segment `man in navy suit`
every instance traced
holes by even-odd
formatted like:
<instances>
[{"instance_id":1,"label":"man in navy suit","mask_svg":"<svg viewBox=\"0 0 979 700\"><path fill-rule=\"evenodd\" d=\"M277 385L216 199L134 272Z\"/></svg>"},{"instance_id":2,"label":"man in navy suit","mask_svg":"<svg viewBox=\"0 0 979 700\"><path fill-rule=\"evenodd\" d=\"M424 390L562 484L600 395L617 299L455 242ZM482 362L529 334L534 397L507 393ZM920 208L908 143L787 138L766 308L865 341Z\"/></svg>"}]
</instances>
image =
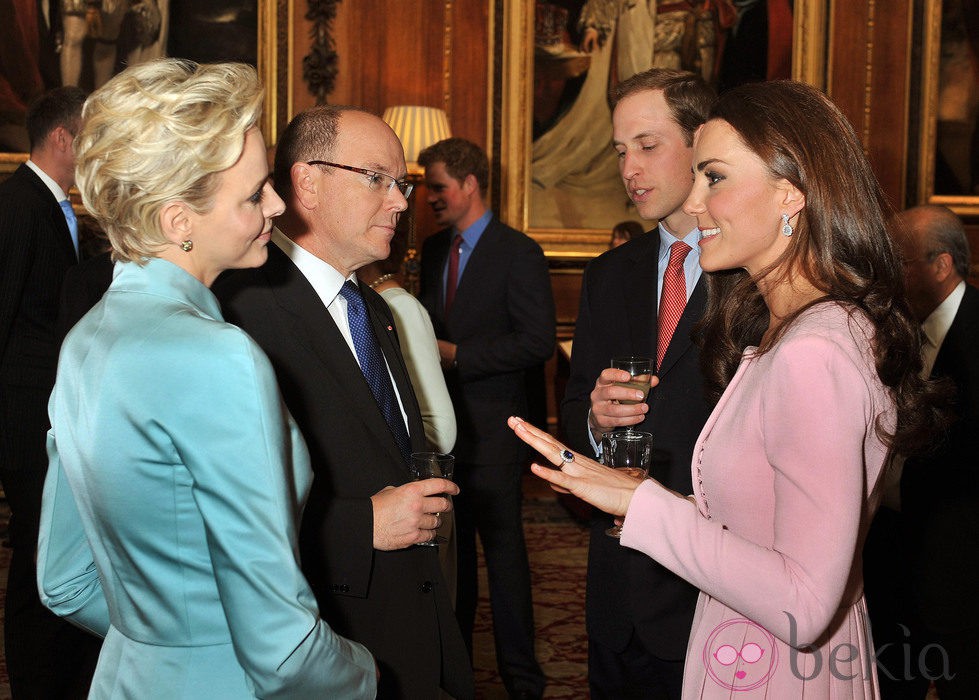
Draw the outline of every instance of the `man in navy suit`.
<instances>
[{"instance_id":1,"label":"man in navy suit","mask_svg":"<svg viewBox=\"0 0 979 700\"><path fill-rule=\"evenodd\" d=\"M13 550L6 591L5 620L6 662L14 697L60 697L86 694L100 642L50 613L39 601L34 564L42 490L47 467L46 434L49 427L46 403L53 386L61 338L57 325L61 286L67 270L78 262L77 222L73 233L62 205L74 183L73 138L80 125L85 93L77 88L59 88L42 95L28 110L27 125L31 146L30 159L0 185L0 477L11 512L9 535Z\"/></svg>"},{"instance_id":2,"label":"man in navy suit","mask_svg":"<svg viewBox=\"0 0 979 700\"><path fill-rule=\"evenodd\" d=\"M903 211L894 220L906 230L900 241L905 264L909 300L923 330L923 374L933 379L946 378L955 388L951 427L930 453L906 460L900 478L900 505L908 570L907 578L910 601L903 601L902 610L913 613L909 621L923 664L916 657L910 675L916 683L914 696L921 697L931 675L942 700L979 697L979 598L976 594L976 582L979 577L979 359L979 291L965 281L969 274L970 254L964 227L958 217L944 206L922 206ZM947 656L947 669L941 652Z\"/></svg>"},{"instance_id":3,"label":"man in navy suit","mask_svg":"<svg viewBox=\"0 0 979 700\"><path fill-rule=\"evenodd\" d=\"M669 457L653 464L650 475L681 494L691 494L691 459L694 443L710 412L690 330L705 310L706 291L699 264L699 231L695 219L682 210L691 186L692 147L695 130L705 121L714 94L698 76L684 72L654 68L618 84L613 99L613 140L625 189L643 219L659 222L655 229L597 257L585 268L571 360L571 372L561 408L562 425L571 447L576 451L598 453L602 433L629 425L653 434L654 446ZM589 643L589 681L593 698L615 700L630 698L680 698L683 664L697 596L696 589L648 557L623 547L605 533L611 519L601 514L592 523L587 579L586 620ZM647 402L628 405L619 401L643 397L612 383L629 379L626 372L610 369L611 357L629 355L660 358L657 369L658 384L650 391ZM665 274L674 254L679 298L672 334L664 331L661 310Z\"/></svg>"},{"instance_id":4,"label":"man in navy suit","mask_svg":"<svg viewBox=\"0 0 979 700\"><path fill-rule=\"evenodd\" d=\"M437 478L412 483L407 453L427 450L421 415L400 348L392 314L377 292L357 282L356 269L387 257L397 222L410 194L402 145L393 131L378 117L358 109L327 106L303 111L292 120L277 143L274 184L288 207L270 244L268 260L260 269L232 272L214 286L228 320L244 328L260 345L272 361L285 402L301 429L310 452L314 481L300 528L301 562L325 618L338 632L369 647L379 666L378 698L438 698L440 687L459 700L474 697L472 673L435 547L417 545L432 540L450 503L442 495L457 493L456 485ZM366 359L365 336L372 336L381 355L374 364ZM380 398L372 381L388 385L393 393ZM358 322L358 306L366 317L367 330Z\"/></svg>"},{"instance_id":5,"label":"man in navy suit","mask_svg":"<svg viewBox=\"0 0 979 700\"><path fill-rule=\"evenodd\" d=\"M555 341L555 313L547 263L537 242L497 220L487 206L488 158L475 143L453 137L433 145L419 155L436 221L445 228L427 239L423 245L420 298L432 318L458 426L456 479L462 491L456 502L458 546L458 584L457 613L470 650L477 598L477 559L475 538L478 531L486 561L499 672L511 698L540 698L546 682L535 655L530 575L521 517L522 497L521 480L526 458L524 447L505 423L509 415L527 416L526 373L539 367L552 355Z\"/></svg>"}]
</instances>

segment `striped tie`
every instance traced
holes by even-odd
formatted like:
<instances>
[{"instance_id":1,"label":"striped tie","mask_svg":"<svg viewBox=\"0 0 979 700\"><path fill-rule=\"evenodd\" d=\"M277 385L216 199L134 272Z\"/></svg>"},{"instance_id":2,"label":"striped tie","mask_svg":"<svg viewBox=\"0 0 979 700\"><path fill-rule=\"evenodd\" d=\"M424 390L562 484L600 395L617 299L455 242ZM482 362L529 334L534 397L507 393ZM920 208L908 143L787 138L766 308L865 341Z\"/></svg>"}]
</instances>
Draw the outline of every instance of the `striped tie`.
<instances>
[{"instance_id":1,"label":"striped tie","mask_svg":"<svg viewBox=\"0 0 979 700\"><path fill-rule=\"evenodd\" d=\"M659 312L659 321L657 351L657 370L661 367L663 360L687 301L685 276L683 263L692 247L681 241L677 241L671 246L668 264L664 274Z\"/></svg>"}]
</instances>

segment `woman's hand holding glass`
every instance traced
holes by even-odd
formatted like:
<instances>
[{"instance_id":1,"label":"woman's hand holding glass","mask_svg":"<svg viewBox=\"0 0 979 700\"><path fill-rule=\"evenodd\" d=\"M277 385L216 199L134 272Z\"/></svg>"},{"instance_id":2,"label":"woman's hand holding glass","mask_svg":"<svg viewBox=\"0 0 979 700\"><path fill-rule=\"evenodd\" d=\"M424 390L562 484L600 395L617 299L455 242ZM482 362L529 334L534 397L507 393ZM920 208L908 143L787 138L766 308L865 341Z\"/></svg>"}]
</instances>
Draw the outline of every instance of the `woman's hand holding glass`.
<instances>
[{"instance_id":1,"label":"woman's hand holding glass","mask_svg":"<svg viewBox=\"0 0 979 700\"><path fill-rule=\"evenodd\" d=\"M643 482L644 477L631 476L623 470L613 469L585 456L569 450L552 436L517 417L510 417L508 424L518 437L549 460L558 470L538 464L531 465L533 473L548 481L555 490L572 494L614 516L625 516L635 490Z\"/></svg>"}]
</instances>

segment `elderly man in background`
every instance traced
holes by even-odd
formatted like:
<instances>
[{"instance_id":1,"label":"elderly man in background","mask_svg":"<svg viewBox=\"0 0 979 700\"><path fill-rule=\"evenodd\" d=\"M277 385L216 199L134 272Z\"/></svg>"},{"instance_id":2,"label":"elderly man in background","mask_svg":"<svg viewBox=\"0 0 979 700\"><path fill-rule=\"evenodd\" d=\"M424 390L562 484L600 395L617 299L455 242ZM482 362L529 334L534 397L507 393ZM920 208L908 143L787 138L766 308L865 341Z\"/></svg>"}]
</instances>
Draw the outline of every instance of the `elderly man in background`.
<instances>
[{"instance_id":1,"label":"elderly man in background","mask_svg":"<svg viewBox=\"0 0 979 700\"><path fill-rule=\"evenodd\" d=\"M979 573L979 351L979 290L968 284L970 251L962 221L944 206L921 206L900 213L895 221L906 229L901 244L906 267L909 300L924 334L923 373L931 378L948 380L955 387L950 430L930 454L905 461L900 483L900 508L904 519L905 549L908 558L911 608L914 612L912 635L921 646L938 644L948 656L948 670L942 668L942 659L933 653L924 655L942 700L979 697L979 603L974 592ZM928 685L924 667L916 668L919 694Z\"/></svg>"}]
</instances>

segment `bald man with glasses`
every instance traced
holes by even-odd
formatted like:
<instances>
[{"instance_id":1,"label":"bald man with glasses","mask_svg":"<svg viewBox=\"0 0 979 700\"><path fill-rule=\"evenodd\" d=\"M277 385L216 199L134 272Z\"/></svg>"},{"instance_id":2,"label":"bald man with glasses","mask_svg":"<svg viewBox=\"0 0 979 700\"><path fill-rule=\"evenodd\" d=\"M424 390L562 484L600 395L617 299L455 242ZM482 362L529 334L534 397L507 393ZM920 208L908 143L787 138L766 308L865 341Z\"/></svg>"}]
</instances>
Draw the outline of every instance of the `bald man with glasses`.
<instances>
[{"instance_id":1,"label":"bald man with glasses","mask_svg":"<svg viewBox=\"0 0 979 700\"><path fill-rule=\"evenodd\" d=\"M287 204L264 267L233 274L214 285L228 320L243 327L271 358L285 401L308 442L315 479L300 529L301 564L319 603L322 616L340 633L366 645L377 659L380 673L378 698L439 698L442 690L457 699L474 697L472 670L440 565L437 547L417 546L432 540L458 488L443 478L412 482L407 463L411 452L427 450L421 415L400 348L397 327L385 302L371 289L357 282L356 269L388 256L391 238L411 192L401 143L391 129L376 116L355 108L316 107L296 116L279 139L273 174L277 191Z\"/></svg>"}]
</instances>

